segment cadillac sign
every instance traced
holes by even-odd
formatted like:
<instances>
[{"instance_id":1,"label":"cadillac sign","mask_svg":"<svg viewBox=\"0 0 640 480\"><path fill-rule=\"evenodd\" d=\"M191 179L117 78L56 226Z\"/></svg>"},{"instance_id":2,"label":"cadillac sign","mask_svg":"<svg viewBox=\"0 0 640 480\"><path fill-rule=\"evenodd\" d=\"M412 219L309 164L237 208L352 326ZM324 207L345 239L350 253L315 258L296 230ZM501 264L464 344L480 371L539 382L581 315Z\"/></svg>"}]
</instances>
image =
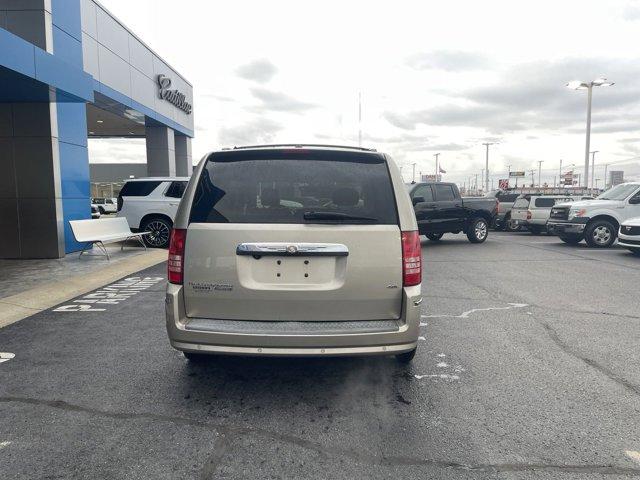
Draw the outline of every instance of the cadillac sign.
<instances>
[{"instance_id":1,"label":"cadillac sign","mask_svg":"<svg viewBox=\"0 0 640 480\"><path fill-rule=\"evenodd\" d=\"M166 100L185 112L187 114L191 114L192 110L192 106L186 99L186 95L180 92L176 89L172 90L169 89L171 85L171 79L164 75L161 74L157 76L157 81L159 88L159 98Z\"/></svg>"}]
</instances>

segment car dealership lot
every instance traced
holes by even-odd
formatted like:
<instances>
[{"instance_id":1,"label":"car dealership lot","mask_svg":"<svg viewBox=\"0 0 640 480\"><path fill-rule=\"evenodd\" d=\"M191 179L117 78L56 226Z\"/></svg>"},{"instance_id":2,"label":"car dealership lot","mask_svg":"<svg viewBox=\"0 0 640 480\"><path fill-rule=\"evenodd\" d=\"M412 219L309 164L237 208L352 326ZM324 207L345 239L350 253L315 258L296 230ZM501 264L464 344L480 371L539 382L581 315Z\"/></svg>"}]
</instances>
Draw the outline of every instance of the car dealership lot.
<instances>
[{"instance_id":1,"label":"car dealership lot","mask_svg":"<svg viewBox=\"0 0 640 480\"><path fill-rule=\"evenodd\" d=\"M134 275L138 280L123 281L65 304L92 305L95 310L56 307L0 330L0 474L5 478L389 478L619 478L640 477L640 348L640 313L637 307L640 260L623 249L596 250L566 245L554 237L492 232L484 245L471 245L462 236L446 235L440 243L423 242L424 268L422 339L414 363L404 367L391 358L307 359L213 358L207 365L190 364L168 345L164 324L164 284L153 280L166 274L164 264ZM125 296L133 284L145 286Z\"/></svg>"}]
</instances>

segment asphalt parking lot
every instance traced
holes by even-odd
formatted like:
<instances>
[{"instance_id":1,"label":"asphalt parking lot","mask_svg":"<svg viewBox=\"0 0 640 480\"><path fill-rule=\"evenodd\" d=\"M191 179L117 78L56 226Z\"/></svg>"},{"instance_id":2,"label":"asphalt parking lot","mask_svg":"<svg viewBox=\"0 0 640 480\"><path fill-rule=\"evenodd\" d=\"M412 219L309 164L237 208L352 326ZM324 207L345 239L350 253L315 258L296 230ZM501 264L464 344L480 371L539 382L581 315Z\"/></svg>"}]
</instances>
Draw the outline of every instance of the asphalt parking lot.
<instances>
[{"instance_id":1,"label":"asphalt parking lot","mask_svg":"<svg viewBox=\"0 0 640 480\"><path fill-rule=\"evenodd\" d=\"M111 288L126 293L99 304L100 292L31 317L0 330L0 352L16 354L0 364L0 477L9 479L58 478L318 478L587 479L640 477L640 311L638 299L640 260L620 248L604 251L565 245L553 237L491 232L486 244L472 246L463 235L446 235L438 245L424 241L424 304L422 335L418 353L411 366L402 366L392 358L303 359L213 358L209 363L192 365L168 345L164 326L163 301L165 264L157 265Z\"/></svg>"}]
</instances>

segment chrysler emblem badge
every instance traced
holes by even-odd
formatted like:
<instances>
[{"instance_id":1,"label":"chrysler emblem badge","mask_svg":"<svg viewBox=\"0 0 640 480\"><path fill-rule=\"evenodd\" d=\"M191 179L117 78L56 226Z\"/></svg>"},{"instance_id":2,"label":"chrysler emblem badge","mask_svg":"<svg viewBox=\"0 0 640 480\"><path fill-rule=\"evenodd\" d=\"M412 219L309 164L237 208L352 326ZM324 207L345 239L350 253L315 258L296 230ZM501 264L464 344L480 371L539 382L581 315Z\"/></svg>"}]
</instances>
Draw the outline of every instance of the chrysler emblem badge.
<instances>
[{"instance_id":1,"label":"chrysler emblem badge","mask_svg":"<svg viewBox=\"0 0 640 480\"><path fill-rule=\"evenodd\" d=\"M287 253L292 254L294 254L298 252L298 250L297 246L293 245L290 245L286 247L286 249Z\"/></svg>"}]
</instances>

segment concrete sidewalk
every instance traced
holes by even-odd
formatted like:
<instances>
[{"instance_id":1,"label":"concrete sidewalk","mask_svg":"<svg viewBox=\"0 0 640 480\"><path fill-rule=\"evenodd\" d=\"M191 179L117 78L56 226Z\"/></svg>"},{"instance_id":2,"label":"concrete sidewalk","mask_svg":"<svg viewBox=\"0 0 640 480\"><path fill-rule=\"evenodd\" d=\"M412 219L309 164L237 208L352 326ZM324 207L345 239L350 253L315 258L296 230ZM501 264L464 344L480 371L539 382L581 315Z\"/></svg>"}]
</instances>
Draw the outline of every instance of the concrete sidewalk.
<instances>
[{"instance_id":1,"label":"concrete sidewalk","mask_svg":"<svg viewBox=\"0 0 640 480\"><path fill-rule=\"evenodd\" d=\"M130 244L125 244L125 249L120 251L121 243L114 243L107 247L111 256L110 262L103 256L86 256L78 257L78 253L73 253L62 259L30 260L0 260L0 269L3 273L0 283L0 329L22 319L112 282L128 275L165 261L167 257L167 250L157 249L132 248Z\"/></svg>"}]
</instances>

